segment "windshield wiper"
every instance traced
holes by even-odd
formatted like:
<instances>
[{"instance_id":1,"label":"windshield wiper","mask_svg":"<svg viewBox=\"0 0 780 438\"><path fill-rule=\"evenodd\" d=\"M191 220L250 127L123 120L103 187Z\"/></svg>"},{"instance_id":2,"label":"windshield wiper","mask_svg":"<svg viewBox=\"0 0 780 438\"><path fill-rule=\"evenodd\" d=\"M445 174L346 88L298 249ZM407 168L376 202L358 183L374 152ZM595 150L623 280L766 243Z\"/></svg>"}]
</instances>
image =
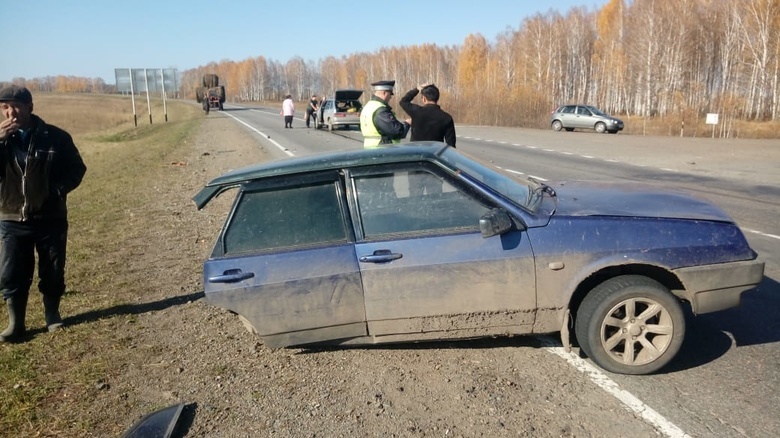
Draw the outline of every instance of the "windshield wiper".
<instances>
[{"instance_id":1,"label":"windshield wiper","mask_svg":"<svg viewBox=\"0 0 780 438\"><path fill-rule=\"evenodd\" d=\"M528 177L528 179L536 183L538 187L534 189L534 193L548 193L552 197L557 197L555 190L550 186L532 177Z\"/></svg>"}]
</instances>

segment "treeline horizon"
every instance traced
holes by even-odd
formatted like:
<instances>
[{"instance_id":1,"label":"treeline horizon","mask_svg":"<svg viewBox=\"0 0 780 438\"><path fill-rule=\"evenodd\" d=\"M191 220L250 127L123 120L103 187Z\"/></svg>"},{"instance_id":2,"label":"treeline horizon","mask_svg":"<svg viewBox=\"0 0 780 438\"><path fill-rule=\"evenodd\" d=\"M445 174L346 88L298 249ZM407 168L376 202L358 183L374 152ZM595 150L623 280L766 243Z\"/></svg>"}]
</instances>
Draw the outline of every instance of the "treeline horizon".
<instances>
[{"instance_id":1,"label":"treeline horizon","mask_svg":"<svg viewBox=\"0 0 780 438\"><path fill-rule=\"evenodd\" d=\"M355 53L338 58L331 56L312 61L295 56L283 63L260 55L240 61L223 60L180 72L180 98L193 99L204 74L217 74L225 87L228 103L280 101L289 93L298 101L306 101L313 94L330 96L339 88L365 89L364 100L369 95L371 81L395 79L397 96L423 82L433 82L442 90L441 105L461 123L505 126L546 127L550 112L561 103L584 103L594 105L611 114L628 117L698 120L710 113L719 113L721 137L726 135L736 121L773 122L780 120L780 0L611 0L600 9L572 8L564 15L553 10L524 19L517 28L509 27L490 41L478 33L468 35L461 46L418 45L403 47L383 47L372 53ZM34 91L116 93L116 87L95 79L56 76L29 80L17 77L11 82L24 84Z\"/></svg>"}]
</instances>

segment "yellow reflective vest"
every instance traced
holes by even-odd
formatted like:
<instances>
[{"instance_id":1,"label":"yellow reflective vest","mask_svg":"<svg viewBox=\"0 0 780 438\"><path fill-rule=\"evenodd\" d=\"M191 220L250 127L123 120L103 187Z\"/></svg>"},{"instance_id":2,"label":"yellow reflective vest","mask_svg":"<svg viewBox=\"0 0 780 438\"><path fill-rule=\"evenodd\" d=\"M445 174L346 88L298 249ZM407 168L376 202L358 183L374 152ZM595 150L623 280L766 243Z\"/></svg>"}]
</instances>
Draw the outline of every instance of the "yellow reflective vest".
<instances>
[{"instance_id":1,"label":"yellow reflective vest","mask_svg":"<svg viewBox=\"0 0 780 438\"><path fill-rule=\"evenodd\" d=\"M382 135L377 129L373 121L374 114L379 109L387 106L384 102L372 99L368 101L361 111L360 119L361 127L361 131L364 137L364 148L376 148L381 146ZM393 143L400 143L400 139L392 140Z\"/></svg>"}]
</instances>

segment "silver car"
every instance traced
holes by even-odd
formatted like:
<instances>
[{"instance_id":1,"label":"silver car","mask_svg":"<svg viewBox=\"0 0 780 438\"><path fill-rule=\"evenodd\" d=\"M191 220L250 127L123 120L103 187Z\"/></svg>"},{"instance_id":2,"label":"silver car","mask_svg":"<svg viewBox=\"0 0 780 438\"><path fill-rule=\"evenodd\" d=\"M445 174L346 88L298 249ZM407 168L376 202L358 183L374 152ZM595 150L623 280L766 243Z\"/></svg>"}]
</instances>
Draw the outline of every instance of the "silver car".
<instances>
[{"instance_id":1,"label":"silver car","mask_svg":"<svg viewBox=\"0 0 780 438\"><path fill-rule=\"evenodd\" d=\"M623 121L607 114L593 106L587 105L572 105L559 106L551 115L550 124L551 128L555 131L560 131L564 128L567 132L576 129L592 129L599 133L607 132L614 134L623 129L624 125Z\"/></svg>"},{"instance_id":2,"label":"silver car","mask_svg":"<svg viewBox=\"0 0 780 438\"><path fill-rule=\"evenodd\" d=\"M360 127L360 113L362 105L359 99L363 92L362 90L346 90L335 90L334 98L326 99L321 106L318 126L327 126L328 130L332 131L337 127L348 127L352 125Z\"/></svg>"}]
</instances>

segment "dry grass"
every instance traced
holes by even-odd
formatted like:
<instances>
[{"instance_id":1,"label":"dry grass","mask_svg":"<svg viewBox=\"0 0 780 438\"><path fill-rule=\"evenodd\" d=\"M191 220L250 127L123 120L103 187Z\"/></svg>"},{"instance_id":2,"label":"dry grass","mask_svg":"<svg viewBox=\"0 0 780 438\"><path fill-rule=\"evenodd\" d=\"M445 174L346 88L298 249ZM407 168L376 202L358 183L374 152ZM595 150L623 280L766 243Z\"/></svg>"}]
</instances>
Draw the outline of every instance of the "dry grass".
<instances>
[{"instance_id":1,"label":"dry grass","mask_svg":"<svg viewBox=\"0 0 780 438\"><path fill-rule=\"evenodd\" d=\"M134 211L142 209L148 182L156 179L164 165L164 157L183 143L193 128L203 117L200 108L190 102L168 101L169 121L165 123L160 100L151 107L156 123L150 125L145 99L135 102L141 115L135 127L130 97L85 95L35 94L35 112L45 120L70 132L89 169L83 183L69 198L71 231L69 238L66 298L63 302L63 315L93 315L85 323L71 325L64 336L57 333L48 334L42 331L42 310L38 293L32 290L28 313L28 329L32 328L32 337L20 344L0 344L0 436L19 436L17 431L34 430L38 436L59 436L57 427L42 421L42 407L54 403L67 403L68 399L85 397L108 368L116 366L108 356L89 353L103 351L110 355L122 342L111 336L112 321L104 321L100 314L110 307L124 305L131 297L118 291L123 287L120 273L124 266L123 261L132 256L125 243L132 231L127 225L128 216ZM63 419L72 429L87 431L96 426L83 419ZM6 311L0 312L0 325L7 326Z\"/></svg>"},{"instance_id":2,"label":"dry grass","mask_svg":"<svg viewBox=\"0 0 780 438\"><path fill-rule=\"evenodd\" d=\"M98 96L84 94L38 93L34 96L34 112L48 122L56 125L68 131L76 138L88 134L121 127L127 129L133 126L133 112L130 98L119 96ZM142 108L137 107L141 110L146 110L145 99Z\"/></svg>"},{"instance_id":3,"label":"dry grass","mask_svg":"<svg viewBox=\"0 0 780 438\"><path fill-rule=\"evenodd\" d=\"M624 120L625 124L624 134L637 135L673 136L690 137L703 137L708 138L713 136L713 125L706 125L704 118L695 118L685 119L677 117L653 118L647 118L635 116L617 116ZM739 120L723 123L714 126L714 137L719 138L773 139L780 137L780 122L759 122Z\"/></svg>"}]
</instances>

